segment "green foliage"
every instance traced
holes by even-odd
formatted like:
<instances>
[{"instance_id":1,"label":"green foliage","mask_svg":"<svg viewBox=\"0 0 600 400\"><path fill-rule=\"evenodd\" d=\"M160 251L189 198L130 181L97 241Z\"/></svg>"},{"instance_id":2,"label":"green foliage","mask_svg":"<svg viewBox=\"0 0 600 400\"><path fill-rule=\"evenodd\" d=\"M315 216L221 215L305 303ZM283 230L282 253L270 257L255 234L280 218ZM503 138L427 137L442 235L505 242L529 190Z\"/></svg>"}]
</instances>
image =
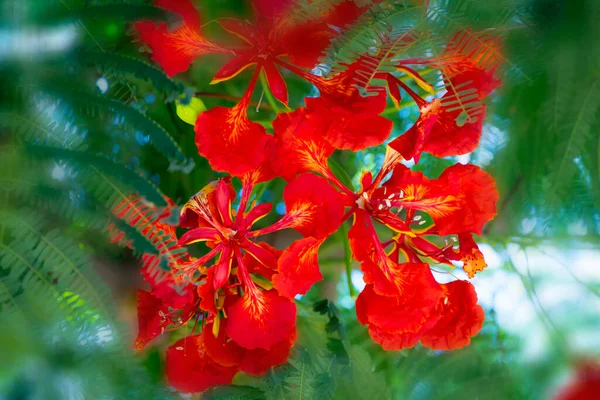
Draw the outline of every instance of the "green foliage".
<instances>
[{"instance_id":1,"label":"green foliage","mask_svg":"<svg viewBox=\"0 0 600 400\"><path fill-rule=\"evenodd\" d=\"M160 255L163 267L172 255L158 250L156 238L161 233L148 228L168 199L151 175L135 161L144 157L146 141L154 145L155 159L162 158L176 169L190 163L177 141L148 114L148 103L136 97L134 86L148 83L156 88L155 95L167 102L185 96L185 89L167 78L161 71L142 61L106 50L115 44L109 36L95 37L90 29L120 20L135 20L143 16L154 19L175 18L165 10L140 4L80 4L56 1L32 8L28 18L38 24L37 31L50 33L76 18L78 27L73 52L37 58L35 69L19 68L20 60L8 58L0 67L3 73L0 82L3 99L0 108L0 155L3 165L0 172L0 323L6 327L1 333L0 360L5 367L0 375L0 396L10 398L127 398L162 399L170 397L148 373L131 350L133 341L128 324L121 320L114 295L96 272L97 257L105 257L113 251L106 244L118 231L124 233L118 243L133 247L134 252ZM98 71L113 90L99 90L95 87ZM120 219L115 216L116 211L123 211Z\"/></svg>"}]
</instances>

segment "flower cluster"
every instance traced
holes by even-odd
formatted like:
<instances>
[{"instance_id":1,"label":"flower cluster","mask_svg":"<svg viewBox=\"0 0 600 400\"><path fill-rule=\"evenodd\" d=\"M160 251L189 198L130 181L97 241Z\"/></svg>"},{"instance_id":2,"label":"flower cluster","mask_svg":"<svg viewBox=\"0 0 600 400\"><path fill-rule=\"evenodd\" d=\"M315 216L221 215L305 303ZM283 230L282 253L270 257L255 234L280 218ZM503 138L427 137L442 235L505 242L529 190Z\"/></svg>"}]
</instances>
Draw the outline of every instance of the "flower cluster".
<instances>
[{"instance_id":1,"label":"flower cluster","mask_svg":"<svg viewBox=\"0 0 600 400\"><path fill-rule=\"evenodd\" d=\"M221 45L207 39L201 32L202 24L189 0L156 0L156 5L180 14L184 23L171 31L166 25L143 21L136 24L141 40L153 50L153 58L170 76L186 70L197 57L215 52L231 58L214 76L213 84L234 77L247 67L256 65L245 94L234 108L216 107L200 114L195 125L197 148L215 170L231 174L205 186L181 208L179 227L188 230L176 241L174 227L165 223L167 211L148 224L158 232L154 239L177 245L164 247L166 251L203 241L210 250L200 258L192 258L184 249L169 259L170 273L161 280L148 273L158 257L145 256L145 275L153 291L138 293L139 334L135 347L140 348L161 333L194 323L190 333L167 349L167 376L171 385L185 392L201 391L213 385L229 383L238 370L257 375L286 361L297 337L295 295L306 293L314 283L322 279L317 256L323 242L349 220L348 240L354 260L360 263L366 286L355 301L358 321L367 327L371 338L387 350L399 350L419 343L437 351L465 347L481 328L485 316L471 282L459 279L443 284L437 283L429 264L461 265L470 279L486 267L484 258L473 238L496 214L497 192L493 178L477 166L457 164L448 168L435 180L410 170L403 161L412 159L417 163L423 151L442 158L468 153L477 148L486 109L481 101L501 83L493 77L498 63L487 60L478 46L463 49L460 31L446 47L444 54L430 59L404 59L398 54L397 70L404 79L391 72L377 72L378 81L387 83L385 87L369 86L367 97L354 84L366 63L377 55L365 55L329 80L308 72L334 38L367 10L351 0L339 1L316 20L298 23L292 18L295 2L254 0L255 23L230 18L217 21L221 27L242 40L244 44ZM384 144L392 130L392 122L382 116L388 95L399 104L402 88L420 108L420 117L408 131L389 143L383 165L377 173L363 171L358 191L343 184L329 167L328 158L337 150L355 151ZM319 96L305 98L306 107L279 114L272 124L274 133L270 136L262 125L248 119L247 109L260 73L264 73L274 98L287 105L288 93L280 68L309 81L319 92ZM254 185L280 176L287 181L283 194L286 211L279 221L268 227L254 228L255 222L269 214L272 204L250 202ZM433 88L417 71L424 66L440 70L444 85L442 98L422 97L410 86L411 80L428 94ZM260 236L283 229L296 229L303 237L281 251L259 240ZM240 179L242 190L237 200L231 179ZM498 46L497 40L488 40L480 46Z\"/></svg>"}]
</instances>

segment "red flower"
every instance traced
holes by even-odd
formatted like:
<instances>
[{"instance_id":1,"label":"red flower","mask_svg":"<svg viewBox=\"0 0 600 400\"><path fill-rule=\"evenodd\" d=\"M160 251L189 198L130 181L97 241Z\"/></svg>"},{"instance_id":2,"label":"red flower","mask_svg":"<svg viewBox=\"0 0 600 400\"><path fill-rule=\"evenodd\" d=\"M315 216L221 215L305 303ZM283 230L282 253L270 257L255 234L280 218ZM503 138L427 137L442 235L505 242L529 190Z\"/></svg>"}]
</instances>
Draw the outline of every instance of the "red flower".
<instances>
[{"instance_id":1,"label":"red flower","mask_svg":"<svg viewBox=\"0 0 600 400\"><path fill-rule=\"evenodd\" d=\"M434 326L423 335L420 339L423 345L435 350L451 350L460 348L470 344L470 338L474 336L481 330L485 316L484 312L481 306L477 304L477 295L472 284L465 281L458 280L442 285L443 291L442 298L439 302L436 311L441 317Z\"/></svg>"},{"instance_id":2,"label":"red flower","mask_svg":"<svg viewBox=\"0 0 600 400\"><path fill-rule=\"evenodd\" d=\"M212 84L233 78L246 68L257 65L246 93L234 108L217 107L201 114L196 124L196 141L200 154L206 157L215 170L228 172L235 176L240 176L255 169L264 159L263 149L268 139L262 126L248 120L246 110L260 72L264 71L271 91L278 100L287 105L288 95L286 84L278 68L277 63L296 72L296 67L283 62L281 58L289 56L292 62L302 67L312 68L321 53L338 33L333 24L345 24L354 20L364 9L355 6L353 1L344 1L318 20L295 25L285 12L292 2L274 4L261 1L253 1L257 17L257 24L235 19L223 19L218 22L226 30L241 39L245 43L244 47L227 49L208 41L200 32L200 22L197 13L188 0L160 0L155 4L180 14L185 24L170 33L164 23L157 26L150 22L135 23L142 41L148 44L154 51L153 59L163 66L170 76L187 69L190 63L199 56L210 53L226 53L234 57L215 74ZM298 70L301 76L311 77L302 70Z\"/></svg>"},{"instance_id":3,"label":"red flower","mask_svg":"<svg viewBox=\"0 0 600 400\"><path fill-rule=\"evenodd\" d=\"M468 241L471 232L480 233L484 224L494 217L498 195L492 178L478 167L459 164L449 168L436 180L430 180L419 173L413 173L400 163L401 156L393 151L388 152L382 168L375 178L369 173L364 173L361 182L361 190L355 194L341 183L327 166L326 157L310 150L318 140L315 134L303 131L301 124L295 124L296 131L288 131L294 124L294 116L289 116L283 135L274 132L280 147L289 149L291 170L312 170L326 177L341 193L321 197L329 200L321 208L336 217L331 220L337 223L324 226L321 233L303 232L306 236L325 237L333 232L345 218L354 215L354 223L348 235L354 259L360 262L368 288L357 308L361 322L368 324L371 336L386 348L400 348L413 345L443 316L443 312L435 312L443 289L432 279L414 281L419 283L429 282L429 289L423 289L432 295L419 298L424 303L414 304L407 294L406 283L415 265L424 266L423 262L429 259L452 265L451 260L463 260L465 270L471 275L485 264L473 241ZM274 282L283 293L296 294L311 277L320 277L314 267L305 271L295 268L280 268L280 274L274 276ZM302 190L302 187L310 187L320 193L327 193L325 181L313 175L302 174L288 185L296 200L311 202L312 191ZM304 255L306 259L316 260L318 241L308 240L301 245L293 246L286 251L294 261ZM444 236L459 233L461 248L457 251L450 244L441 248L422 237L426 235ZM380 301L393 309L385 309L385 314L394 315L399 325L390 325L376 316ZM392 239L384 244L380 242L373 223L387 226L394 234ZM414 326L397 315L409 315L413 311L419 313L420 326ZM303 185L294 185L302 179L311 180ZM387 254L385 247L393 245L392 251Z\"/></svg>"},{"instance_id":4,"label":"red flower","mask_svg":"<svg viewBox=\"0 0 600 400\"><path fill-rule=\"evenodd\" d=\"M480 102L501 83L493 77L500 62L500 46L498 38L476 35L469 31L461 31L451 40L442 56L427 60L415 59L402 61L398 67L414 72L406 65L415 64L427 64L441 69L445 82L447 92L439 99L435 99L430 102L424 100L404 83L397 78L388 76L388 83L392 86L396 84L402 87L414 100L420 108L421 115L412 127L405 133L390 143L390 146L402 154L405 159L414 158L417 163L421 153L428 152L438 157L444 157L465 154L474 150L478 145L485 116L486 106Z\"/></svg>"}]
</instances>

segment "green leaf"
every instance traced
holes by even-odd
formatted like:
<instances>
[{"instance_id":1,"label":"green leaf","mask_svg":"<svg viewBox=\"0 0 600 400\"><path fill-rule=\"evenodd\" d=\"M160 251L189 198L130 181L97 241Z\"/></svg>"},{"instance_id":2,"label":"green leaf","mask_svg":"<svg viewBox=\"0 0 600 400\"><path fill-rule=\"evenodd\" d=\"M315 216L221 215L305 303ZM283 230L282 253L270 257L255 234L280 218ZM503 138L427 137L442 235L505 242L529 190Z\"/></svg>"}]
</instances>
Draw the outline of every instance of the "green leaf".
<instances>
[{"instance_id":1,"label":"green leaf","mask_svg":"<svg viewBox=\"0 0 600 400\"><path fill-rule=\"evenodd\" d=\"M187 104L181 100L176 100L176 111L179 118L183 121L193 126L194 126L199 115L207 109L202 100L196 97L192 97Z\"/></svg>"}]
</instances>

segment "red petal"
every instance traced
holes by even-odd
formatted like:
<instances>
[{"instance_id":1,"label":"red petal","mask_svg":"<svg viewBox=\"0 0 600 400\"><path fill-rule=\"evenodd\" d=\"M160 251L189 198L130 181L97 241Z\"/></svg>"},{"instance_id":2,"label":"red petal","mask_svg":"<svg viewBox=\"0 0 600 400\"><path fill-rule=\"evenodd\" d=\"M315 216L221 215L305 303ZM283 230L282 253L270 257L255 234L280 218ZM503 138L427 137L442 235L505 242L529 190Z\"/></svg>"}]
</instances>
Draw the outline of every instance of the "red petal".
<instances>
[{"instance_id":1,"label":"red petal","mask_svg":"<svg viewBox=\"0 0 600 400\"><path fill-rule=\"evenodd\" d=\"M270 213L272 209L272 203L264 203L256 206L246 214L245 218L247 226L251 227L255 223Z\"/></svg>"},{"instance_id":2,"label":"red petal","mask_svg":"<svg viewBox=\"0 0 600 400\"><path fill-rule=\"evenodd\" d=\"M190 230L181 236L178 242L178 244L182 246L204 241L214 240L218 235L218 231L213 228L203 228L195 228Z\"/></svg>"},{"instance_id":3,"label":"red petal","mask_svg":"<svg viewBox=\"0 0 600 400\"><path fill-rule=\"evenodd\" d=\"M237 368L233 367L224 367L214 362L207 354L201 335L197 335L181 339L167 349L166 354L166 374L169 384L178 390L184 392L201 392L215 385L222 385L231 384L233 377L237 373Z\"/></svg>"},{"instance_id":4,"label":"red petal","mask_svg":"<svg viewBox=\"0 0 600 400\"><path fill-rule=\"evenodd\" d=\"M422 334L421 330L415 333L390 333L383 329L376 326L369 326L368 332L373 341L380 345L385 351L395 351L413 347L419 340Z\"/></svg>"},{"instance_id":5,"label":"red petal","mask_svg":"<svg viewBox=\"0 0 600 400\"><path fill-rule=\"evenodd\" d=\"M440 176L437 181L440 186L448 188L454 187L455 192L460 204L459 209L455 212L439 216L434 219L440 235L446 235L454 233L469 232L480 234L485 223L491 220L497 213L495 208L499 198L499 194L496 188L494 179L486 172L477 166L457 164L446 169Z\"/></svg>"},{"instance_id":6,"label":"red petal","mask_svg":"<svg viewBox=\"0 0 600 400\"><path fill-rule=\"evenodd\" d=\"M441 181L440 179L431 181L420 172L413 172L403 165L400 164L395 167L391 177L382 187L383 191L402 194L401 199L398 195L399 200L392 200L393 204L402 206L410 210L420 210L429 214L434 220L438 229L442 226L438 222L450 216L458 215L461 211L461 202L462 196L456 185L449 186L447 180ZM377 195L381 196L380 190Z\"/></svg>"},{"instance_id":7,"label":"red petal","mask_svg":"<svg viewBox=\"0 0 600 400\"><path fill-rule=\"evenodd\" d=\"M268 267L263 263L259 262L256 257L252 255L248 252L244 254L243 259L243 263L247 268L249 273L257 273L265 277L270 281L277 268L277 259L282 255L282 251L277 249L270 245L264 242L254 243L255 247L259 247L270 253L275 259L275 264ZM268 262L268 264L272 264L272 262Z\"/></svg>"},{"instance_id":8,"label":"red petal","mask_svg":"<svg viewBox=\"0 0 600 400\"><path fill-rule=\"evenodd\" d=\"M287 28L281 39L281 43L292 64L301 68L312 69L318 64L318 59L328 47L331 41L338 33L324 22L309 21L305 23Z\"/></svg>"},{"instance_id":9,"label":"red petal","mask_svg":"<svg viewBox=\"0 0 600 400\"><path fill-rule=\"evenodd\" d=\"M428 331L421 339L422 344L430 348L437 350L451 350L460 348L470 344L470 338L474 336L481 330L485 316L483 309L477 303L477 296L473 286L469 282L459 280L443 285L445 293L439 304L438 311L441 317L434 327Z\"/></svg>"},{"instance_id":10,"label":"red petal","mask_svg":"<svg viewBox=\"0 0 600 400\"><path fill-rule=\"evenodd\" d=\"M343 28L350 24L354 23L368 8L367 6L363 7L358 6L355 1L351 0L344 0L335 5L337 6L327 15L325 19L327 24L335 26L341 28Z\"/></svg>"},{"instance_id":11,"label":"red petal","mask_svg":"<svg viewBox=\"0 0 600 400\"><path fill-rule=\"evenodd\" d=\"M150 341L161 334L165 328L169 325L169 320L164 316L168 311L168 306L150 293L142 290L138 290L137 295L138 335L134 344L135 349L140 350Z\"/></svg>"},{"instance_id":12,"label":"red petal","mask_svg":"<svg viewBox=\"0 0 600 400\"><path fill-rule=\"evenodd\" d=\"M285 82L281 74L276 67L272 62L265 62L261 65L264 69L266 75L269 88L276 99L286 105L288 104L288 96L287 87Z\"/></svg>"},{"instance_id":13,"label":"red petal","mask_svg":"<svg viewBox=\"0 0 600 400\"><path fill-rule=\"evenodd\" d=\"M224 171L236 176L241 176L257 168L264 158L264 151L268 138L264 126L248 120L244 107L229 108L218 106L208 111L201 113L195 125L196 143L200 154L207 158L212 168L218 171Z\"/></svg>"},{"instance_id":14,"label":"red petal","mask_svg":"<svg viewBox=\"0 0 600 400\"><path fill-rule=\"evenodd\" d=\"M215 362L220 365L226 367L233 367L238 365L244 356L246 350L239 346L228 338L226 334L227 319L223 318L220 322L219 332L217 337L214 336L213 331L213 324L212 322L205 325L201 334L203 343L204 343L207 355Z\"/></svg>"},{"instance_id":15,"label":"red petal","mask_svg":"<svg viewBox=\"0 0 600 400\"><path fill-rule=\"evenodd\" d=\"M385 118L378 115L385 107L385 96L380 95L363 97L353 88L350 95L340 99L322 93L322 97L306 100L307 107L314 118L320 121L320 125L326 128L325 137L335 148L356 151L382 144L391 132L393 123Z\"/></svg>"},{"instance_id":16,"label":"red petal","mask_svg":"<svg viewBox=\"0 0 600 400\"><path fill-rule=\"evenodd\" d=\"M261 264L269 269L274 270L277 268L277 258L278 254L271 248L260 246L254 243L250 243L244 246L245 250L256 260Z\"/></svg>"},{"instance_id":17,"label":"red petal","mask_svg":"<svg viewBox=\"0 0 600 400\"><path fill-rule=\"evenodd\" d=\"M368 284L360 295L362 311L367 317L370 324L378 326L391 333L416 333L421 331L433 321L433 325L439 317L432 313L438 302L442 293L441 287L434 279L427 264L405 264L402 270L402 276L403 284L396 296L385 296L377 294L374 289L373 285Z\"/></svg>"},{"instance_id":18,"label":"red petal","mask_svg":"<svg viewBox=\"0 0 600 400\"><path fill-rule=\"evenodd\" d=\"M180 212L180 227L186 228L207 227L217 227L223 224L217 204L216 192L220 182L224 181L229 189L229 198L235 199L235 191L231 183L230 177L225 177L220 180L211 182L204 187L196 194L185 203Z\"/></svg>"},{"instance_id":19,"label":"red petal","mask_svg":"<svg viewBox=\"0 0 600 400\"><path fill-rule=\"evenodd\" d=\"M452 84L450 90L454 87L464 87L469 81L468 88L475 88L478 93L478 98L482 99L500 85L501 81L493 77L496 69L503 60L502 47L500 37L487 34L475 33L467 28L456 33L447 45L442 57L434 62L443 72L445 81Z\"/></svg>"},{"instance_id":20,"label":"red petal","mask_svg":"<svg viewBox=\"0 0 600 400\"><path fill-rule=\"evenodd\" d=\"M320 166L326 166L328 157L333 153L334 149L322 136L322 127L319 120L306 113L305 109L301 108L289 113L280 113L273 122L274 134L275 138L272 151L273 165L274 171L288 181L299 173L307 171L319 171Z\"/></svg>"},{"instance_id":21,"label":"red petal","mask_svg":"<svg viewBox=\"0 0 600 400\"><path fill-rule=\"evenodd\" d=\"M227 313L228 317L227 334L238 344L247 349L254 349L258 348L267 349L282 341L287 340L295 334L296 306L292 301L280 296L273 290L264 292L256 289L247 291L243 297L230 306Z\"/></svg>"},{"instance_id":22,"label":"red petal","mask_svg":"<svg viewBox=\"0 0 600 400\"><path fill-rule=\"evenodd\" d=\"M152 59L162 66L169 77L188 69L189 65L198 57L205 54L218 53L228 53L229 51L207 40L200 32L200 21L198 13L189 1L158 0L155 5L174 11L184 18L184 24L171 32L165 23L154 24L154 22L146 21L137 22L134 26L139 32L141 41L150 46L153 52Z\"/></svg>"},{"instance_id":23,"label":"red petal","mask_svg":"<svg viewBox=\"0 0 600 400\"><path fill-rule=\"evenodd\" d=\"M379 294L395 296L404 286L404 277L405 271L409 269L412 265L398 264L391 259L385 252L376 233L370 217L364 210L356 210L355 215L354 222L348 236L350 245L354 258L361 263L361 268L364 273L364 281L369 284L373 284L374 290Z\"/></svg>"},{"instance_id":24,"label":"red petal","mask_svg":"<svg viewBox=\"0 0 600 400\"><path fill-rule=\"evenodd\" d=\"M211 82L211 84L214 84L228 80L236 76L250 66L256 63L256 61L254 61L249 57L243 56L239 56L228 62L222 67L216 73Z\"/></svg>"},{"instance_id":25,"label":"red petal","mask_svg":"<svg viewBox=\"0 0 600 400\"><path fill-rule=\"evenodd\" d=\"M216 190L216 198L217 206L220 215L224 225L228 227L232 225L231 209L232 203L232 197L231 193L229 189L229 182L226 180L220 180L218 186Z\"/></svg>"},{"instance_id":26,"label":"red petal","mask_svg":"<svg viewBox=\"0 0 600 400\"><path fill-rule=\"evenodd\" d=\"M341 223L344 215L344 197L323 178L309 173L304 173L293 180L284 188L283 197L287 210L286 215L294 220L292 227L306 237L310 236L318 239L325 238L337 230Z\"/></svg>"},{"instance_id":27,"label":"red petal","mask_svg":"<svg viewBox=\"0 0 600 400\"><path fill-rule=\"evenodd\" d=\"M284 251L279 260L278 265L278 274L274 275L272 280L275 287L280 294L291 299L298 294L304 295L314 283L323 279L318 263L318 250L323 241L308 237L294 242Z\"/></svg>"},{"instance_id":28,"label":"red petal","mask_svg":"<svg viewBox=\"0 0 600 400\"><path fill-rule=\"evenodd\" d=\"M294 0L252 0L251 2L257 16L257 17L261 17L271 19L281 15L294 3Z\"/></svg>"},{"instance_id":29,"label":"red petal","mask_svg":"<svg viewBox=\"0 0 600 400\"><path fill-rule=\"evenodd\" d=\"M216 314L218 311L216 307L215 301L215 297L216 291L214 287L213 281L215 270L215 268L209 268L206 272L206 281L201 285L197 288L198 295L201 299L200 305L200 309Z\"/></svg>"},{"instance_id":30,"label":"red petal","mask_svg":"<svg viewBox=\"0 0 600 400\"><path fill-rule=\"evenodd\" d=\"M419 161L426 139L435 125L439 117L437 114L421 114L413 126L398 138L389 143L389 146L393 149L397 151L407 160L414 158L415 163Z\"/></svg>"},{"instance_id":31,"label":"red petal","mask_svg":"<svg viewBox=\"0 0 600 400\"><path fill-rule=\"evenodd\" d=\"M466 121L463 125L459 126L457 122L462 111L460 110L450 112L444 111L440 112L439 117L426 139L422 150L428 152L437 157L444 157L465 154L471 152L477 148L481 135L486 109L486 105L481 105L475 109L465 109L471 117L470 121ZM442 103L447 95L442 98Z\"/></svg>"},{"instance_id":32,"label":"red petal","mask_svg":"<svg viewBox=\"0 0 600 400\"><path fill-rule=\"evenodd\" d=\"M225 247L221 253L218 263L214 266L215 272L213 280L213 285L216 292L219 289L224 286L228 279L230 274L233 260L233 252L231 247Z\"/></svg>"},{"instance_id":33,"label":"red petal","mask_svg":"<svg viewBox=\"0 0 600 400\"><path fill-rule=\"evenodd\" d=\"M376 236L370 217L364 210L359 209L354 214L354 220L352 226L349 231L348 236L350 247L352 251L353 258L359 262L363 262L373 259L375 256L375 246L373 242Z\"/></svg>"},{"instance_id":34,"label":"red petal","mask_svg":"<svg viewBox=\"0 0 600 400\"><path fill-rule=\"evenodd\" d=\"M358 7L353 0L345 0L338 3L325 15L321 18L312 20L301 24L293 24L284 28L285 31L280 40L282 46L286 55L288 55L292 64L301 68L312 69L318 62L319 57L321 56L330 44L332 39L338 36L342 28L349 24L353 23L359 16L363 14L367 7Z\"/></svg>"},{"instance_id":35,"label":"red petal","mask_svg":"<svg viewBox=\"0 0 600 400\"><path fill-rule=\"evenodd\" d=\"M155 271L159 266L160 261L157 256L146 254L142 254L142 273L146 282L150 283L152 295L161 300L166 305L171 308L180 309L185 307L193 303L195 299L195 288L192 284L176 282L172 274L168 272L167 276L151 275L149 271ZM175 271L177 267L171 266Z\"/></svg>"},{"instance_id":36,"label":"red petal","mask_svg":"<svg viewBox=\"0 0 600 400\"><path fill-rule=\"evenodd\" d=\"M291 340L285 340L272 346L270 350L259 349L250 350L246 350L243 358L238 367L242 371L246 372L253 375L263 375L272 367L285 363L288 359L292 347L295 341L295 334Z\"/></svg>"}]
</instances>

